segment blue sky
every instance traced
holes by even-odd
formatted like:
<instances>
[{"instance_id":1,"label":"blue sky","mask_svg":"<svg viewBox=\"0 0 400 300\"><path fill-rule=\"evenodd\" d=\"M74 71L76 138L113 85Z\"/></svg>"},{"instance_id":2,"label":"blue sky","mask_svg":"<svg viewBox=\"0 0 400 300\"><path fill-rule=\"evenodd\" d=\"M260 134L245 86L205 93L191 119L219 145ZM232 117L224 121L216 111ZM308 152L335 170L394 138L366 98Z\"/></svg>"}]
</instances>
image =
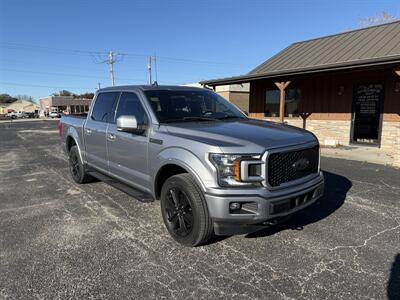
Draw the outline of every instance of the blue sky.
<instances>
[{"instance_id":1,"label":"blue sky","mask_svg":"<svg viewBox=\"0 0 400 300\"><path fill-rule=\"evenodd\" d=\"M34 1L12 0L0 0L0 93L27 94L37 99L65 88L77 93L94 91L100 81L102 88L111 84L107 65L98 62L107 58L105 53L111 50L122 54L115 66L116 84L141 84L147 81L147 56L157 54L158 83L190 83L205 79L244 74L293 42L339 32L358 27L360 20L384 11L400 18L400 1L370 1L366 0L322 1L258 1L254 0L242 1L197 1L183 0L145 1L99 0L95 1L73 0L38 0Z\"/></svg>"}]
</instances>

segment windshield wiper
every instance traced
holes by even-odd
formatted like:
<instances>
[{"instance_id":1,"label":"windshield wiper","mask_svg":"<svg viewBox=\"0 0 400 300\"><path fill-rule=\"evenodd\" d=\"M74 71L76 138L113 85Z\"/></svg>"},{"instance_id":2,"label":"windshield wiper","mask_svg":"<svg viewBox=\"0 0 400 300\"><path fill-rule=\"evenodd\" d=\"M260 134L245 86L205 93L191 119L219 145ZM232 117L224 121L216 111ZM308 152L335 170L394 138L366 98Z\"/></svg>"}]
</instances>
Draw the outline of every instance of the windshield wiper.
<instances>
[{"instance_id":1,"label":"windshield wiper","mask_svg":"<svg viewBox=\"0 0 400 300\"><path fill-rule=\"evenodd\" d=\"M217 119L219 120L234 119L246 119L244 118L239 116L235 116L227 115L225 116Z\"/></svg>"},{"instance_id":2,"label":"windshield wiper","mask_svg":"<svg viewBox=\"0 0 400 300\"><path fill-rule=\"evenodd\" d=\"M184 117L183 120L186 121L217 121L220 119L208 117L197 117L193 116L195 117Z\"/></svg>"},{"instance_id":3,"label":"windshield wiper","mask_svg":"<svg viewBox=\"0 0 400 300\"><path fill-rule=\"evenodd\" d=\"M182 122L199 121L219 121L219 119L207 117L198 117L194 116L192 117L187 117L172 119L168 119L163 121L162 123L167 123Z\"/></svg>"}]
</instances>

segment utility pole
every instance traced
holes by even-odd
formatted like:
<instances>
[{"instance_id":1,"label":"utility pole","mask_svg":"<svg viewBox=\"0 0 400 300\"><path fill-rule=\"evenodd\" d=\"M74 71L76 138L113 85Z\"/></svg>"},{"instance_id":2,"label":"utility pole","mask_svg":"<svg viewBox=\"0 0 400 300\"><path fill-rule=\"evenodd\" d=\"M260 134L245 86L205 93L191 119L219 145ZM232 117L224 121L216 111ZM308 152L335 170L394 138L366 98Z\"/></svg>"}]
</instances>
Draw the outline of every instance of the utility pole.
<instances>
[{"instance_id":1,"label":"utility pole","mask_svg":"<svg viewBox=\"0 0 400 300\"><path fill-rule=\"evenodd\" d=\"M158 76L157 72L158 74L157 65L156 55L155 53L153 57L154 61L154 65L155 77L155 82L158 82Z\"/></svg>"},{"instance_id":2,"label":"utility pole","mask_svg":"<svg viewBox=\"0 0 400 300\"><path fill-rule=\"evenodd\" d=\"M115 80L114 67L114 63L115 63L122 60L117 58L122 56L121 55L120 53L114 53L113 51L109 51L107 59L101 60L100 61L100 57L93 57L94 62L100 64L101 62L101 64L105 63L109 65L109 71L110 73L112 86L115 86ZM99 84L99 89L100 87L100 82Z\"/></svg>"},{"instance_id":3,"label":"utility pole","mask_svg":"<svg viewBox=\"0 0 400 300\"><path fill-rule=\"evenodd\" d=\"M115 82L114 73L113 64L117 61L115 60L114 59L114 55L112 51L110 51L109 54L108 61L107 63L109 64L111 77L112 85L113 86L115 86Z\"/></svg>"},{"instance_id":4,"label":"utility pole","mask_svg":"<svg viewBox=\"0 0 400 300\"><path fill-rule=\"evenodd\" d=\"M148 84L151 85L152 83L152 56L149 56L148 69Z\"/></svg>"},{"instance_id":5,"label":"utility pole","mask_svg":"<svg viewBox=\"0 0 400 300\"><path fill-rule=\"evenodd\" d=\"M102 88L101 87L101 85L99 81L98 83L98 89Z\"/></svg>"}]
</instances>

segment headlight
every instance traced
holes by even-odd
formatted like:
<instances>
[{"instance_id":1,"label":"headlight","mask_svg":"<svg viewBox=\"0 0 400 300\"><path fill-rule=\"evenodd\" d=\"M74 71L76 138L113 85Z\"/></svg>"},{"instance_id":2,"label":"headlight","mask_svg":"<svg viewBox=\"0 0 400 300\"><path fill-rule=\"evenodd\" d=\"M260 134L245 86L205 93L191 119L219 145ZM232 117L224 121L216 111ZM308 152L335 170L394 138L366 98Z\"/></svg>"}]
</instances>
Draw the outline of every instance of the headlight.
<instances>
[{"instance_id":1,"label":"headlight","mask_svg":"<svg viewBox=\"0 0 400 300\"><path fill-rule=\"evenodd\" d=\"M263 179L261 176L261 165L264 163L260 160L258 155L254 155L218 154L210 154L210 160L216 168L218 176L218 181L219 185L225 187L234 186L238 187L245 186L260 186Z\"/></svg>"}]
</instances>

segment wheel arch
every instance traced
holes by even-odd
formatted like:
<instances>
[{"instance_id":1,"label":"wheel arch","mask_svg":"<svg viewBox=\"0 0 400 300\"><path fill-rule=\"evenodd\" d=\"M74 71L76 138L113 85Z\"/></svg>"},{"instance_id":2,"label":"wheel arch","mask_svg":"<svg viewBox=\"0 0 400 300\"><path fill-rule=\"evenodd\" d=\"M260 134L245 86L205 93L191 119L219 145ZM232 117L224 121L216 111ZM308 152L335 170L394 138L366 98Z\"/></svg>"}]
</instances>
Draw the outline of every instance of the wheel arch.
<instances>
[{"instance_id":1,"label":"wheel arch","mask_svg":"<svg viewBox=\"0 0 400 300\"><path fill-rule=\"evenodd\" d=\"M162 186L168 178L174 175L182 173L186 173L190 174L203 192L207 191L206 190L205 181L209 180L210 172L206 168L202 162L192 153L186 150L177 148L175 149L169 148L159 154L158 157L162 158L161 162L158 167L155 167L156 170L154 178L153 187L153 191L155 199L159 199Z\"/></svg>"},{"instance_id":2,"label":"wheel arch","mask_svg":"<svg viewBox=\"0 0 400 300\"><path fill-rule=\"evenodd\" d=\"M189 173L188 170L179 165L175 163L168 163L161 167L157 173L155 177L154 186L154 194L156 199L160 199L161 191L162 187L168 178L175 175L185 173Z\"/></svg>"},{"instance_id":3,"label":"wheel arch","mask_svg":"<svg viewBox=\"0 0 400 300\"><path fill-rule=\"evenodd\" d=\"M64 148L65 146L65 151L69 154L71 147L75 145L78 148L79 156L82 162L85 163L84 154L83 156L81 145L82 147L81 141L78 134L77 130L71 126L68 129L65 141L65 143Z\"/></svg>"}]
</instances>

